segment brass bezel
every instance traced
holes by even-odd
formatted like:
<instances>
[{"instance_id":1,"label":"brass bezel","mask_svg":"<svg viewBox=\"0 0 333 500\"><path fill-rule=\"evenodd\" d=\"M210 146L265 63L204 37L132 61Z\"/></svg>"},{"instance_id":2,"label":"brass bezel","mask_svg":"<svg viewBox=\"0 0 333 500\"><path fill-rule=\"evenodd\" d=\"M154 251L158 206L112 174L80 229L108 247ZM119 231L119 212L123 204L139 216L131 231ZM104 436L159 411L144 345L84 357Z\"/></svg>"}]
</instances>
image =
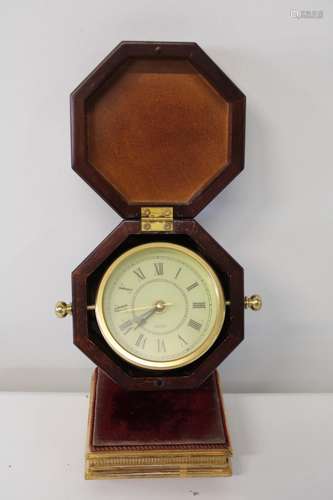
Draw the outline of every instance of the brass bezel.
<instances>
[{"instance_id":1,"label":"brass bezel","mask_svg":"<svg viewBox=\"0 0 333 500\"><path fill-rule=\"evenodd\" d=\"M113 262L105 272L98 288L95 307L96 319L102 335L110 347L123 359L133 365L149 370L171 370L185 366L193 362L206 353L216 340L222 328L225 319L226 303L222 286L218 277L213 269L203 258L193 251L181 245L164 242L153 242L139 245L125 252ZM201 345L195 351L174 360L164 361L154 361L146 360L130 353L119 344L108 328L104 315L103 308L103 297L107 282L113 271L127 258L148 248L158 249L161 248L165 249L170 248L174 249L189 256L197 261L207 272L210 275L213 282L218 306L218 311L215 322L209 334Z\"/></svg>"}]
</instances>

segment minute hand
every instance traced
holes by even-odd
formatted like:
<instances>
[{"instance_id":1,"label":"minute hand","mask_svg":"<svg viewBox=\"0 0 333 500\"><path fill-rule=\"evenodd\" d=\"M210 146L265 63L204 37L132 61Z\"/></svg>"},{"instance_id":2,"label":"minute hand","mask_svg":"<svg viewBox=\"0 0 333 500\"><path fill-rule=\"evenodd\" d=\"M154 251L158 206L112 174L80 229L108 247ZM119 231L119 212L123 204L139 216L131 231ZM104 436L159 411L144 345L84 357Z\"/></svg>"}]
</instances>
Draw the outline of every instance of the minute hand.
<instances>
[{"instance_id":1,"label":"minute hand","mask_svg":"<svg viewBox=\"0 0 333 500\"><path fill-rule=\"evenodd\" d=\"M145 305L143 306L135 307L131 307L125 308L119 312L123 313L133 312L137 311L146 310L148 309L151 310L151 305ZM164 306L166 306L164 307L173 305L171 302L166 302L165 301Z\"/></svg>"}]
</instances>

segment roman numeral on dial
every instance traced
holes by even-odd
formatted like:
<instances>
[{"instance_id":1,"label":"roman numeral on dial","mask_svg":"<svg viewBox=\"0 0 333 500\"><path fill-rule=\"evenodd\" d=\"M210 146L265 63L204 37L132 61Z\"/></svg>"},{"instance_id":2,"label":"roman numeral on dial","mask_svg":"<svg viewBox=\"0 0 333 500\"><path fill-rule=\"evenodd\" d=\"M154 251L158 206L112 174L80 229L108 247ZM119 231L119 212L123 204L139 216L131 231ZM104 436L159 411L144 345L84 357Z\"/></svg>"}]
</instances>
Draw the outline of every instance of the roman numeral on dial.
<instances>
[{"instance_id":1,"label":"roman numeral on dial","mask_svg":"<svg viewBox=\"0 0 333 500\"><path fill-rule=\"evenodd\" d=\"M197 308L201 309L206 308L206 303L204 302L193 302L192 305L193 308Z\"/></svg>"},{"instance_id":2,"label":"roman numeral on dial","mask_svg":"<svg viewBox=\"0 0 333 500\"><path fill-rule=\"evenodd\" d=\"M200 330L202 326L202 324L192 319L191 318L188 322L188 326L189 326L194 329L198 331L200 331Z\"/></svg>"},{"instance_id":3,"label":"roman numeral on dial","mask_svg":"<svg viewBox=\"0 0 333 500\"><path fill-rule=\"evenodd\" d=\"M120 285L119 288L120 290L129 291L127 292L132 292L133 290L133 289L123 286L125 285Z\"/></svg>"},{"instance_id":4,"label":"roman numeral on dial","mask_svg":"<svg viewBox=\"0 0 333 500\"><path fill-rule=\"evenodd\" d=\"M180 267L177 272L174 279L177 279L182 269L181 267Z\"/></svg>"},{"instance_id":5,"label":"roman numeral on dial","mask_svg":"<svg viewBox=\"0 0 333 500\"><path fill-rule=\"evenodd\" d=\"M193 283L186 288L188 292L189 291L190 291L198 286L200 284L197 282L195 282Z\"/></svg>"},{"instance_id":6,"label":"roman numeral on dial","mask_svg":"<svg viewBox=\"0 0 333 500\"><path fill-rule=\"evenodd\" d=\"M146 277L141 268L139 267L136 269L132 271L137 275L137 276L140 280L144 280Z\"/></svg>"},{"instance_id":7,"label":"roman numeral on dial","mask_svg":"<svg viewBox=\"0 0 333 500\"><path fill-rule=\"evenodd\" d=\"M126 310L128 308L128 304L123 304L125 305L114 306L114 312L117 312Z\"/></svg>"},{"instance_id":8,"label":"roman numeral on dial","mask_svg":"<svg viewBox=\"0 0 333 500\"><path fill-rule=\"evenodd\" d=\"M135 343L136 346L141 348L144 349L146 344L147 338L142 334L140 334Z\"/></svg>"},{"instance_id":9,"label":"roman numeral on dial","mask_svg":"<svg viewBox=\"0 0 333 500\"><path fill-rule=\"evenodd\" d=\"M158 352L166 352L166 348L165 341L162 339L157 339L158 348Z\"/></svg>"},{"instance_id":10,"label":"roman numeral on dial","mask_svg":"<svg viewBox=\"0 0 333 500\"><path fill-rule=\"evenodd\" d=\"M132 321L130 320L126 320L128 321L123 322L119 327L121 331L125 334L126 334L133 328Z\"/></svg>"},{"instance_id":11,"label":"roman numeral on dial","mask_svg":"<svg viewBox=\"0 0 333 500\"><path fill-rule=\"evenodd\" d=\"M158 275L163 275L164 273L163 263L154 263L155 270L155 274Z\"/></svg>"},{"instance_id":12,"label":"roman numeral on dial","mask_svg":"<svg viewBox=\"0 0 333 500\"><path fill-rule=\"evenodd\" d=\"M179 339L183 346L188 345L188 342L180 335L178 335L178 339Z\"/></svg>"}]
</instances>

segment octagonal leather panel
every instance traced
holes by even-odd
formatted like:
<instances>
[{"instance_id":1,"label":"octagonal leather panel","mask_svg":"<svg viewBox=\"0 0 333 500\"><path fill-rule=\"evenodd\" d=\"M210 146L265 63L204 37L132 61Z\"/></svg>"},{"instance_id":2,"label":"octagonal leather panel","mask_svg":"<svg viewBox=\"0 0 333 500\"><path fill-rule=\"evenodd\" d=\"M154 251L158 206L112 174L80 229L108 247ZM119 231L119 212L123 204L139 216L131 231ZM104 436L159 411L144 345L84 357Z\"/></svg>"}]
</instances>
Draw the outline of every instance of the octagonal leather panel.
<instances>
[{"instance_id":1,"label":"octagonal leather panel","mask_svg":"<svg viewBox=\"0 0 333 500\"><path fill-rule=\"evenodd\" d=\"M88 160L125 199L130 204L141 204L158 203L168 205L189 203L194 196L209 184L222 169L226 167L229 159L228 127L229 115L229 107L227 103L201 74L187 60L161 59L139 59L124 63L104 85L102 89L93 95L87 102L87 116Z\"/></svg>"}]
</instances>

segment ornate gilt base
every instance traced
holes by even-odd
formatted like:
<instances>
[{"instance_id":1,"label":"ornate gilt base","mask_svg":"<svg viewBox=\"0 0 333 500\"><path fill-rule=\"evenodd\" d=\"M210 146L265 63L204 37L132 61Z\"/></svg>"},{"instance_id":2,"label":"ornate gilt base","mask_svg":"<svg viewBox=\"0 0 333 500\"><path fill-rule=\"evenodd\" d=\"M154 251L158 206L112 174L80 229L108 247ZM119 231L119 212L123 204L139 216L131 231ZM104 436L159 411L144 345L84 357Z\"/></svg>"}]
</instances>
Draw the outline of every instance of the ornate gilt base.
<instances>
[{"instance_id":1,"label":"ornate gilt base","mask_svg":"<svg viewBox=\"0 0 333 500\"><path fill-rule=\"evenodd\" d=\"M184 391L168 391L168 394L139 392L128 393L112 382L104 373L97 369L92 377L85 469L85 479L141 478L231 476L231 459L232 451L226 426L221 394L216 373L205 383L203 388ZM175 421L171 422L173 411L177 412ZM156 405L162 409L161 416L156 410ZM149 423L146 415L151 415Z\"/></svg>"}]
</instances>

